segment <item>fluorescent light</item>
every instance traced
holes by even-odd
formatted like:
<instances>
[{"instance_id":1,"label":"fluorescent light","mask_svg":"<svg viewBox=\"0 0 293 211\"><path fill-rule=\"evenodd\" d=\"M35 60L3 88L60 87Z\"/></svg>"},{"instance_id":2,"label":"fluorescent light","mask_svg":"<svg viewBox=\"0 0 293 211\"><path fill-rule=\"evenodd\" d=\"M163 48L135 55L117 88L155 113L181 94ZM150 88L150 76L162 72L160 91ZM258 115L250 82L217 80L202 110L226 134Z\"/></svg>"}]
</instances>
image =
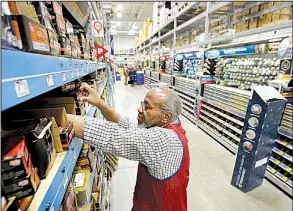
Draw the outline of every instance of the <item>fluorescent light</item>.
<instances>
[{"instance_id":1,"label":"fluorescent light","mask_svg":"<svg viewBox=\"0 0 293 211\"><path fill-rule=\"evenodd\" d=\"M121 22L116 22L116 25L119 26L121 25Z\"/></svg>"},{"instance_id":2,"label":"fluorescent light","mask_svg":"<svg viewBox=\"0 0 293 211\"><path fill-rule=\"evenodd\" d=\"M118 26L114 25L111 25L111 28L116 28Z\"/></svg>"},{"instance_id":3,"label":"fluorescent light","mask_svg":"<svg viewBox=\"0 0 293 211\"><path fill-rule=\"evenodd\" d=\"M117 7L117 11L122 11L123 9L123 5L122 4L118 4Z\"/></svg>"},{"instance_id":4,"label":"fluorescent light","mask_svg":"<svg viewBox=\"0 0 293 211\"><path fill-rule=\"evenodd\" d=\"M118 18L122 18L122 13L118 12L117 15Z\"/></svg>"},{"instance_id":5,"label":"fluorescent light","mask_svg":"<svg viewBox=\"0 0 293 211\"><path fill-rule=\"evenodd\" d=\"M138 29L138 26L133 25L132 28L133 29Z\"/></svg>"}]
</instances>

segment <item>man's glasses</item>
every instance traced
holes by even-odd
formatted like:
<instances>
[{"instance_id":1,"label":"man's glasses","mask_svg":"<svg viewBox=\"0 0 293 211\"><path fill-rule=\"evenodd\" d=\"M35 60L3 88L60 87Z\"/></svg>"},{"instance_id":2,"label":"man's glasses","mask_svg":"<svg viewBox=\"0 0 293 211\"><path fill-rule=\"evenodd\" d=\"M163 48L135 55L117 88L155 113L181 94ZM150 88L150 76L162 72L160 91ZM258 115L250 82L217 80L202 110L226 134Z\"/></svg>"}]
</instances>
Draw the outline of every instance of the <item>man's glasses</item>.
<instances>
[{"instance_id":1,"label":"man's glasses","mask_svg":"<svg viewBox=\"0 0 293 211\"><path fill-rule=\"evenodd\" d=\"M164 109L163 108L153 107L150 106L146 103L142 101L141 100L141 105L142 111L150 110L154 109L158 109L164 111L168 111Z\"/></svg>"}]
</instances>

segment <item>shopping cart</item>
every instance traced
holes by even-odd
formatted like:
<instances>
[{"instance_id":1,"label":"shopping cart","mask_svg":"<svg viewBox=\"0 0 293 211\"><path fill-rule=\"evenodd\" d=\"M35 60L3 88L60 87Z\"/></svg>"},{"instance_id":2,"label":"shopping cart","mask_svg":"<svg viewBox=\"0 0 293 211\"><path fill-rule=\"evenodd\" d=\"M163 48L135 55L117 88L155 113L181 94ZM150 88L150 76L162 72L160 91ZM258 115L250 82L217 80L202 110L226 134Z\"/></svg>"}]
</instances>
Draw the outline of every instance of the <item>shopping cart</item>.
<instances>
[{"instance_id":1,"label":"shopping cart","mask_svg":"<svg viewBox=\"0 0 293 211\"><path fill-rule=\"evenodd\" d=\"M168 83L156 83L154 84L149 84L149 88L151 89L156 88L161 88L168 89L169 87Z\"/></svg>"}]
</instances>

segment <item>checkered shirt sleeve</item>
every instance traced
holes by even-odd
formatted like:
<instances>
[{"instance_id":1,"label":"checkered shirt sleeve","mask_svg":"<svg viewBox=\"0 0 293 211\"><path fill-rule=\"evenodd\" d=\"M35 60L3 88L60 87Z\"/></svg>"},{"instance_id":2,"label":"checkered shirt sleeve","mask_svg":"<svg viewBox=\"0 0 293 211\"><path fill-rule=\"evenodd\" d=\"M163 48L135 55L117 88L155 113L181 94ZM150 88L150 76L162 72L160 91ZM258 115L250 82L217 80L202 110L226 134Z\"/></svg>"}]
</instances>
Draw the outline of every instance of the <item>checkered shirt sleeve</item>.
<instances>
[{"instance_id":1,"label":"checkered shirt sleeve","mask_svg":"<svg viewBox=\"0 0 293 211\"><path fill-rule=\"evenodd\" d=\"M144 128L140 128L130 123L129 119L120 117L119 124L96 118L86 117L84 127L84 142L89 144L99 150L132 160L138 161L147 166L149 173L154 177L161 180L172 176L180 167L183 156L183 144L175 132L169 129L158 127L153 127L148 129Z\"/></svg>"}]
</instances>

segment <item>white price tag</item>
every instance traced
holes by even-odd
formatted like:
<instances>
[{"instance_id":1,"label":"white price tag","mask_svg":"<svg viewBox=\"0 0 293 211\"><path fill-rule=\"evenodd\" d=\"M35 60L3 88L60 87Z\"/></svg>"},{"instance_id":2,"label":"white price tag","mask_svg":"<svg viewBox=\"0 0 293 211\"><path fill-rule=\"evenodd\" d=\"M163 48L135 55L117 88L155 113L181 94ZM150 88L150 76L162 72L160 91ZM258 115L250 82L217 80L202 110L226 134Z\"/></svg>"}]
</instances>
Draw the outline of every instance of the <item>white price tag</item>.
<instances>
[{"instance_id":1,"label":"white price tag","mask_svg":"<svg viewBox=\"0 0 293 211\"><path fill-rule=\"evenodd\" d=\"M19 81L14 81L14 85L16 92L17 97L20 98L22 97L30 94L29 86L28 85L27 80L17 80Z\"/></svg>"},{"instance_id":2,"label":"white price tag","mask_svg":"<svg viewBox=\"0 0 293 211\"><path fill-rule=\"evenodd\" d=\"M66 81L66 73L64 72L62 72L62 80L63 82Z\"/></svg>"},{"instance_id":3,"label":"white price tag","mask_svg":"<svg viewBox=\"0 0 293 211\"><path fill-rule=\"evenodd\" d=\"M74 79L74 73L75 72L71 71L71 78Z\"/></svg>"},{"instance_id":4,"label":"white price tag","mask_svg":"<svg viewBox=\"0 0 293 211\"><path fill-rule=\"evenodd\" d=\"M48 87L50 87L54 85L53 75L48 75L46 76L47 82Z\"/></svg>"},{"instance_id":5,"label":"white price tag","mask_svg":"<svg viewBox=\"0 0 293 211\"><path fill-rule=\"evenodd\" d=\"M66 189L68 181L68 178L67 173L64 173L63 184L64 188Z\"/></svg>"},{"instance_id":6,"label":"white price tag","mask_svg":"<svg viewBox=\"0 0 293 211\"><path fill-rule=\"evenodd\" d=\"M74 162L78 159L77 158L75 154L74 154L73 158Z\"/></svg>"}]
</instances>

